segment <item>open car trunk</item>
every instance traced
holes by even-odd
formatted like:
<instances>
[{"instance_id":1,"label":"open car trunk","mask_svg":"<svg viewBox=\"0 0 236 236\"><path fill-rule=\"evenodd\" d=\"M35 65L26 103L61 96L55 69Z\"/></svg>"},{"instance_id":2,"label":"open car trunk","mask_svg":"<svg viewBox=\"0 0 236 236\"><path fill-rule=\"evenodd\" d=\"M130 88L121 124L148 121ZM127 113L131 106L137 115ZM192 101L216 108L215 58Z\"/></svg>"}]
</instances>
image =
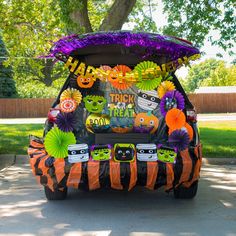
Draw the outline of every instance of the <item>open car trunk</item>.
<instances>
[{"instance_id":1,"label":"open car trunk","mask_svg":"<svg viewBox=\"0 0 236 236\"><path fill-rule=\"evenodd\" d=\"M67 37L56 42L49 54L64 62L70 73L51 109L45 126L44 139L31 137L29 152L31 166L34 174L39 177L41 183L52 191L72 187L82 189L93 190L101 188L124 189L130 190L137 185L145 186L149 189L155 189L164 185L166 192L183 186L188 189L198 180L201 163L201 148L195 120L188 120L187 110L194 110L192 105L174 73L182 64L188 64L190 60L198 57L198 50L188 42L173 37L150 34L126 32L111 32ZM67 149L69 154L63 154ZM67 137L71 141L66 143Z\"/></svg>"}]
</instances>

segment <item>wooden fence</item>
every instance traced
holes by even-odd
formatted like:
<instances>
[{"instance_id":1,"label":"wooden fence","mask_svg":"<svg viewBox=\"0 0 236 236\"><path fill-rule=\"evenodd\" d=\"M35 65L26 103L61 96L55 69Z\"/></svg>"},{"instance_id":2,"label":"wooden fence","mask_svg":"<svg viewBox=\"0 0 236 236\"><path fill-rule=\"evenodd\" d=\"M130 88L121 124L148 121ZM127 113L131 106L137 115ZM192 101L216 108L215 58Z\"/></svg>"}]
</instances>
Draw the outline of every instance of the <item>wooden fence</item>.
<instances>
[{"instance_id":1,"label":"wooden fence","mask_svg":"<svg viewBox=\"0 0 236 236\"><path fill-rule=\"evenodd\" d=\"M55 99L0 99L0 118L22 118L45 117L48 111ZM189 98L195 107L198 113L217 113L236 112L236 93L228 94L222 94L216 93L218 94L189 94Z\"/></svg>"}]
</instances>

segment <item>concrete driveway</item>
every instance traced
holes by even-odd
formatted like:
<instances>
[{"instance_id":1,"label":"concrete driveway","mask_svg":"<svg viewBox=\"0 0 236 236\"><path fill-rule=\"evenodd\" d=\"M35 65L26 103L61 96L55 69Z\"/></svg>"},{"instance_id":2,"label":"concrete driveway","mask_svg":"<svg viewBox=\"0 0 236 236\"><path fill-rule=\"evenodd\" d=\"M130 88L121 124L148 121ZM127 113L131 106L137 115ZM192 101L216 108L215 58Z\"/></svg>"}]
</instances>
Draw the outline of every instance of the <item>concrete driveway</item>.
<instances>
[{"instance_id":1,"label":"concrete driveway","mask_svg":"<svg viewBox=\"0 0 236 236\"><path fill-rule=\"evenodd\" d=\"M0 172L0 236L6 236L13 235L22 236L47 235L51 236L55 235L72 236L106 236L111 235L128 236L167 236L171 235L192 236L202 235L211 236L221 236L225 235L230 236L236 235L236 166L223 166L205 165L202 169L202 176L197 197L193 200L175 200L171 194L167 194L161 189L158 191L150 191L140 188L130 192L102 191L92 192L70 191L67 200L63 201L46 202L42 187L36 184L35 180L32 175L28 164L21 163L17 159L17 164Z\"/></svg>"}]
</instances>

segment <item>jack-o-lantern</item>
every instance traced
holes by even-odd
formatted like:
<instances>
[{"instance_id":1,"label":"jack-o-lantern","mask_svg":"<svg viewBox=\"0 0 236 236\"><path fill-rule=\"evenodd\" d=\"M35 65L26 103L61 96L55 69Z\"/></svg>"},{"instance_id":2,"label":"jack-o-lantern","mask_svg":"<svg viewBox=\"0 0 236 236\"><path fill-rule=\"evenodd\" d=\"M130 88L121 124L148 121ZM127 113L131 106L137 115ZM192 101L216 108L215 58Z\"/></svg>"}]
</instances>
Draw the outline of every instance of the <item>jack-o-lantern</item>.
<instances>
[{"instance_id":1,"label":"jack-o-lantern","mask_svg":"<svg viewBox=\"0 0 236 236\"><path fill-rule=\"evenodd\" d=\"M159 123L159 119L150 112L146 113L138 113L135 118L134 123L134 127L142 127L147 128L152 127L151 131L150 132L151 134L155 133L156 129L157 130Z\"/></svg>"},{"instance_id":2,"label":"jack-o-lantern","mask_svg":"<svg viewBox=\"0 0 236 236\"><path fill-rule=\"evenodd\" d=\"M77 79L77 83L79 87L84 88L91 88L93 86L94 82L93 78L82 76L78 76Z\"/></svg>"}]
</instances>

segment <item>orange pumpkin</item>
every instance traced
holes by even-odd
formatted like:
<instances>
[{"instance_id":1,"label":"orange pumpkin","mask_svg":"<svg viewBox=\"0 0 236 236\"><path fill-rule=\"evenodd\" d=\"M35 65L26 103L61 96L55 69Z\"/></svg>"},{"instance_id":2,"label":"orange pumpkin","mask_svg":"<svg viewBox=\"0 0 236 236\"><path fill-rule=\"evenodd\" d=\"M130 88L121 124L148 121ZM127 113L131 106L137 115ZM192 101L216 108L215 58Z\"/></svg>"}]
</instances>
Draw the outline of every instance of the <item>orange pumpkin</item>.
<instances>
[{"instance_id":1,"label":"orange pumpkin","mask_svg":"<svg viewBox=\"0 0 236 236\"><path fill-rule=\"evenodd\" d=\"M135 118L134 122L134 126L137 127L153 127L153 128L150 132L151 134L155 133L156 129L157 130L159 123L159 119L151 113L149 112L147 113L138 113Z\"/></svg>"},{"instance_id":2,"label":"orange pumpkin","mask_svg":"<svg viewBox=\"0 0 236 236\"><path fill-rule=\"evenodd\" d=\"M91 88L93 86L94 82L93 78L82 76L78 76L77 79L77 83L79 87L84 88Z\"/></svg>"}]
</instances>

